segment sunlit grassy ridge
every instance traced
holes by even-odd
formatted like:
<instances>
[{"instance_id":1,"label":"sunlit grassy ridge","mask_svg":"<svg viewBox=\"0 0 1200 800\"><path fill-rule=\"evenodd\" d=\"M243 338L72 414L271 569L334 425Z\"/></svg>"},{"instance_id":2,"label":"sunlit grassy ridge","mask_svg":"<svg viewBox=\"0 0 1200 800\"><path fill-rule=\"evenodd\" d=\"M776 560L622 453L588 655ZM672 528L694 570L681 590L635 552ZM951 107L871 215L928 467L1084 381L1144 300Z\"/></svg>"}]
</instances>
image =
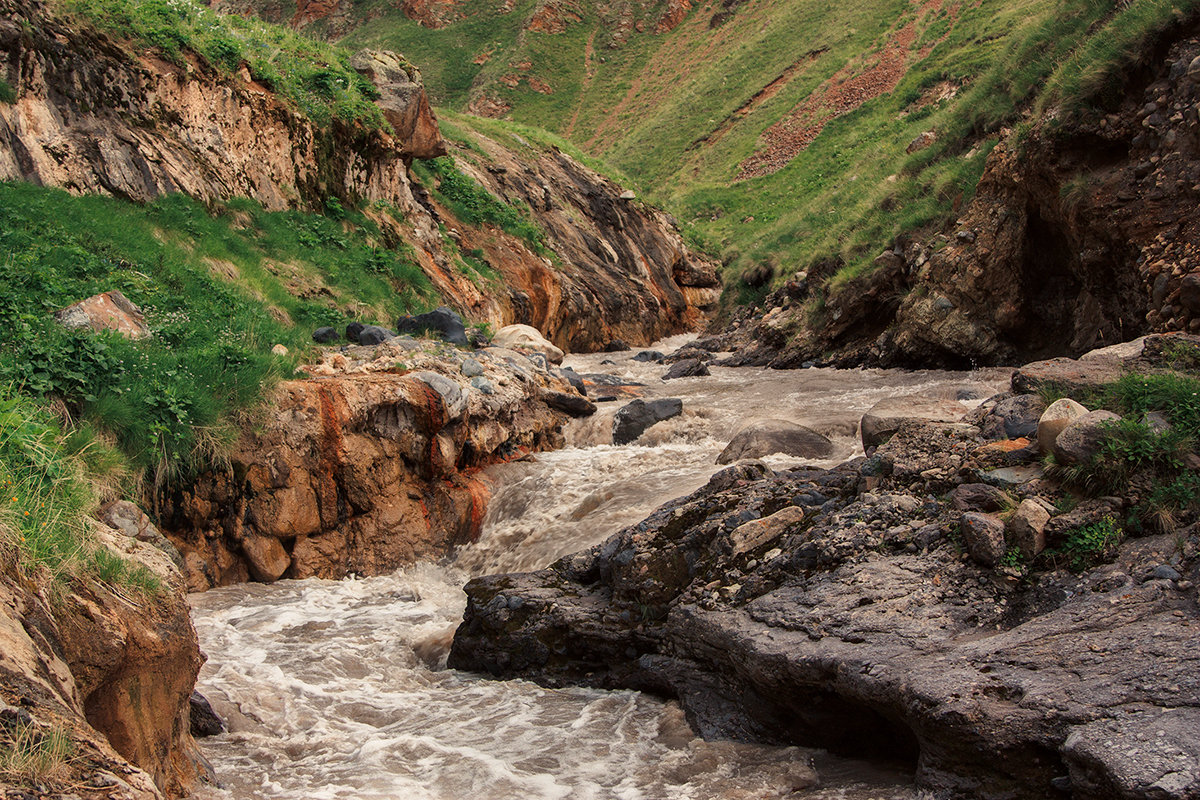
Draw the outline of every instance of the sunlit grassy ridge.
<instances>
[{"instance_id":1,"label":"sunlit grassy ridge","mask_svg":"<svg viewBox=\"0 0 1200 800\"><path fill-rule=\"evenodd\" d=\"M337 208L343 220L297 212L266 212L250 201L235 201L211 213L195 200L173 195L143 207L104 197L77 197L24 184L0 184L0 380L30 396L59 398L69 411L113 435L135 469L155 471L160 479L191 462L204 463L234 414L257 403L266 384L292 370L294 361L270 353L276 343L302 352L315 326L342 324L350 317L388 324L398 315L435 305L436 294L416 263L403 252L381 246L379 228L364 214ZM116 335L68 332L51 319L50 312L96 293L117 289L145 311L153 337L135 342Z\"/></svg>"},{"instance_id":2,"label":"sunlit grassy ridge","mask_svg":"<svg viewBox=\"0 0 1200 800\"><path fill-rule=\"evenodd\" d=\"M254 18L217 14L195 0L55 0L62 10L138 47L153 48L169 60L182 64L187 52L198 54L221 73L234 74L244 62L253 77L296 105L298 109L320 124L335 118L372 127L386 127L381 111L372 101L380 96L373 84L350 67L348 51Z\"/></svg>"},{"instance_id":3,"label":"sunlit grassy ridge","mask_svg":"<svg viewBox=\"0 0 1200 800\"><path fill-rule=\"evenodd\" d=\"M463 20L431 32L395 12L385 12L347 37L349 43L399 48L420 65L435 101L459 110L480 93L510 106L515 122L546 128L630 176L643 194L695 225L711 250L725 259L731 275L769 263L780 277L820 262L834 262L847 278L869 268L873 258L899 234L938 228L954 218L976 189L988 152L1007 130L1055 107L1082 113L1113 98L1157 31L1197 11L1197 0L1050 0L983 0L977 3L866 2L818 3L813 0L749 0L717 27L710 26L716 4L699 5L677 29L665 34L633 30L622 47L610 47L612 23L602 19L600 2L579 2L584 18L556 36L522 29L535 4L519 2L509 14L483 2L462 4ZM764 134L806 101L874 68L899 41L903 43L903 77L890 89L829 120L814 142L776 173L739 181L742 164L767 144ZM934 131L938 140L928 148L908 155L905 146L924 131ZM533 77L551 89L539 91Z\"/></svg>"}]
</instances>

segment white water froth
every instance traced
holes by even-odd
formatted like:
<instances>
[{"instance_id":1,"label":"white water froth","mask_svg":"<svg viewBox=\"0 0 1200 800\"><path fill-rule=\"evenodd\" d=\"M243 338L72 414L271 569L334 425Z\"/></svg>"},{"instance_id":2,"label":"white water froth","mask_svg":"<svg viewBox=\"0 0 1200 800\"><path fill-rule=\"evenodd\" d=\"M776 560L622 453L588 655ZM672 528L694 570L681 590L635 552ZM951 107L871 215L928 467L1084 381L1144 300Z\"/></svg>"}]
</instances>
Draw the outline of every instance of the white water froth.
<instances>
[{"instance_id":1,"label":"white water froth","mask_svg":"<svg viewBox=\"0 0 1200 800\"><path fill-rule=\"evenodd\" d=\"M678 706L634 692L545 689L524 681L493 681L443 668L446 652L466 602L460 587L473 575L540 568L643 518L661 503L699 488L716 469L715 457L742 422L758 417L780 417L806 423L835 439L835 463L856 453L854 422L882 397L915 392L953 392L968 383L985 394L1001 377L952 373L812 370L790 372L714 369L711 377L659 382L664 367L631 362L629 353L574 358L579 372L610 370L647 382L646 397L683 397L685 415L652 427L638 444L619 446L603 443L615 406L569 432L575 447L486 471L494 492L480 540L443 564L421 564L389 576L339 581L306 580L231 587L192 596L193 618L208 660L198 686L229 724L229 732L201 743L225 788L205 788L202 798L396 798L426 800L558 798L652 800L736 798L913 798L906 775L801 749L702 741L691 733ZM815 754L827 788L802 789L807 764ZM796 458L770 457L776 468L799 463Z\"/></svg>"}]
</instances>

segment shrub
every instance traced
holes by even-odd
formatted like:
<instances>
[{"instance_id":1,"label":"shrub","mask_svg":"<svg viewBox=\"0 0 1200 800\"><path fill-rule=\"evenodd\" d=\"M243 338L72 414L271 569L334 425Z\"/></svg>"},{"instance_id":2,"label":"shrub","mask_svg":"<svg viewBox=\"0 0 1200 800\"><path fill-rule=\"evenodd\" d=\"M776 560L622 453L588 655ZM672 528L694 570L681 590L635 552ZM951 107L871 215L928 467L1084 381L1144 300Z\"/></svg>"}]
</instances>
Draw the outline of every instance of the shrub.
<instances>
[{"instance_id":1,"label":"shrub","mask_svg":"<svg viewBox=\"0 0 1200 800\"><path fill-rule=\"evenodd\" d=\"M1061 546L1043 552L1042 557L1056 566L1064 565L1076 573L1111 560L1122 540L1122 531L1113 517L1105 517L1099 521L1076 529L1069 533Z\"/></svg>"}]
</instances>

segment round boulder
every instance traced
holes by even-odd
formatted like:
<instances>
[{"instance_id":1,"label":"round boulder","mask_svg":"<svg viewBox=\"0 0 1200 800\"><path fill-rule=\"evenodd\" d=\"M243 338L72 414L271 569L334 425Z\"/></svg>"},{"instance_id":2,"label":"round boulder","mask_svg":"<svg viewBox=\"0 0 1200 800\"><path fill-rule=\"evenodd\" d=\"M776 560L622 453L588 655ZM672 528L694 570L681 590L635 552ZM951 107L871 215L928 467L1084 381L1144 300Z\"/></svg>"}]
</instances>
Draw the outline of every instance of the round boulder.
<instances>
[{"instance_id":1,"label":"round boulder","mask_svg":"<svg viewBox=\"0 0 1200 800\"><path fill-rule=\"evenodd\" d=\"M746 459L754 459L776 453L806 458L825 458L833 453L833 444L827 437L806 427L785 420L768 419L749 424L738 431L717 459L717 464L727 464Z\"/></svg>"},{"instance_id":2,"label":"round boulder","mask_svg":"<svg viewBox=\"0 0 1200 800\"><path fill-rule=\"evenodd\" d=\"M538 330L528 325L514 324L500 329L491 340L493 346L511 349L518 349L529 350L543 354L550 363L560 364L564 357L563 351L544 338Z\"/></svg>"},{"instance_id":3,"label":"round boulder","mask_svg":"<svg viewBox=\"0 0 1200 800\"><path fill-rule=\"evenodd\" d=\"M684 359L673 364L663 377L663 381L687 377L695 377L708 376L710 372L706 364L698 359Z\"/></svg>"},{"instance_id":4,"label":"round boulder","mask_svg":"<svg viewBox=\"0 0 1200 800\"><path fill-rule=\"evenodd\" d=\"M1052 452L1054 443L1061 432L1074 420L1088 413L1088 409L1079 403L1069 398L1061 398L1053 403L1042 413L1037 426L1037 439L1039 447L1043 453Z\"/></svg>"},{"instance_id":5,"label":"round boulder","mask_svg":"<svg viewBox=\"0 0 1200 800\"><path fill-rule=\"evenodd\" d=\"M682 400L675 398L664 398L647 402L640 399L634 400L619 410L614 417L612 437L614 445L622 445L635 441L648 428L658 422L680 415L683 407Z\"/></svg>"},{"instance_id":6,"label":"round boulder","mask_svg":"<svg viewBox=\"0 0 1200 800\"><path fill-rule=\"evenodd\" d=\"M1053 453L1060 464L1069 465L1078 465L1090 462L1098 450L1105 436L1108 425L1121 419L1119 415L1106 411L1092 411L1074 420L1064 428L1055 440L1053 446Z\"/></svg>"}]
</instances>

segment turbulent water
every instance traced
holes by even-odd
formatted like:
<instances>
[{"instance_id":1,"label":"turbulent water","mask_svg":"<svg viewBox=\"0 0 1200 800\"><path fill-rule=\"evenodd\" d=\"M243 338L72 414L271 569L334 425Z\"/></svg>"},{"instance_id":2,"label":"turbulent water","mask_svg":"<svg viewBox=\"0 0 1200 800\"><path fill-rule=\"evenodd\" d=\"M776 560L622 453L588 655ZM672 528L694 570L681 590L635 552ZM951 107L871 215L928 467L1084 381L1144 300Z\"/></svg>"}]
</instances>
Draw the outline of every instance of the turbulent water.
<instances>
[{"instance_id":1,"label":"turbulent water","mask_svg":"<svg viewBox=\"0 0 1200 800\"><path fill-rule=\"evenodd\" d=\"M488 470L493 496L480 541L441 564L422 564L386 577L332 581L309 580L235 586L192 596L193 618L208 660L198 686L229 724L229 732L201 744L224 788L203 790L203 798L395 798L407 800L489 800L545 798L657 800L735 798L912 798L907 775L874 765L832 758L817 751L699 740L692 734L677 706L639 693L544 689L523 681L492 681L444 669L445 655L466 601L460 587L473 575L539 568L570 552L595 544L664 502L700 487L716 469L715 457L739 426L753 418L776 417L800 422L829 435L838 446L830 465L855 454L855 423L880 398L913 393L984 397L1004 381L999 373L714 369L711 377L661 382L664 367L631 362L628 353L570 358L579 372L609 372L647 383L645 397L682 397L685 414L651 428L636 445L608 445L615 402L569 431L568 449ZM823 785L810 789L809 764L814 763ZM767 460L779 469L796 460L773 456ZM667 353L679 340L659 344Z\"/></svg>"}]
</instances>

